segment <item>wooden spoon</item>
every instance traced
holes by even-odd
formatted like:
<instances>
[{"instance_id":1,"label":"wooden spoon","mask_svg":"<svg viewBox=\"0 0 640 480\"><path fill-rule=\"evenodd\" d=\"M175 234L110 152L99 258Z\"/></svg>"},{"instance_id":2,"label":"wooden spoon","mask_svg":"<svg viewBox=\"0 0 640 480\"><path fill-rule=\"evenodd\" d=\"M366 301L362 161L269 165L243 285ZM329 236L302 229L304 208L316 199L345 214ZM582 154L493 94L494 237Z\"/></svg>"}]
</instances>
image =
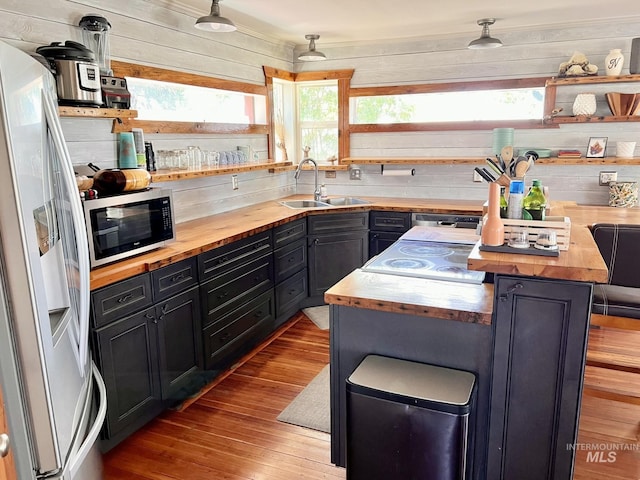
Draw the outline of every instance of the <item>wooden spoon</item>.
<instances>
[{"instance_id":1,"label":"wooden spoon","mask_svg":"<svg viewBox=\"0 0 640 480\"><path fill-rule=\"evenodd\" d=\"M530 166L530 165L529 161L525 160L524 161L520 161L516 163L515 168L515 174L516 178L523 178L528 170Z\"/></svg>"},{"instance_id":2,"label":"wooden spoon","mask_svg":"<svg viewBox=\"0 0 640 480\"><path fill-rule=\"evenodd\" d=\"M511 146L506 146L501 149L501 157L505 164L505 165L509 165L513 157L513 147Z\"/></svg>"}]
</instances>

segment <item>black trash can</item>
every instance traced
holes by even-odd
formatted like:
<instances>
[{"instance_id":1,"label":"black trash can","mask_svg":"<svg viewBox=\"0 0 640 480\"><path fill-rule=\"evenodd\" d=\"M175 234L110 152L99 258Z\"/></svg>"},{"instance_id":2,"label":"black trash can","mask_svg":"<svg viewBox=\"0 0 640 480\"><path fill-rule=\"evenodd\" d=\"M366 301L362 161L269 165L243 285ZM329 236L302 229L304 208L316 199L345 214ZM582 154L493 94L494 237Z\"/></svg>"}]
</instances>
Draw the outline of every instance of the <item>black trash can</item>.
<instances>
[{"instance_id":1,"label":"black trash can","mask_svg":"<svg viewBox=\"0 0 640 480\"><path fill-rule=\"evenodd\" d=\"M346 462L347 480L460 480L468 478L472 439L470 432L470 418L475 396L475 377L472 373L441 367L374 355L368 355L346 381L347 402L347 457Z\"/></svg>"}]
</instances>

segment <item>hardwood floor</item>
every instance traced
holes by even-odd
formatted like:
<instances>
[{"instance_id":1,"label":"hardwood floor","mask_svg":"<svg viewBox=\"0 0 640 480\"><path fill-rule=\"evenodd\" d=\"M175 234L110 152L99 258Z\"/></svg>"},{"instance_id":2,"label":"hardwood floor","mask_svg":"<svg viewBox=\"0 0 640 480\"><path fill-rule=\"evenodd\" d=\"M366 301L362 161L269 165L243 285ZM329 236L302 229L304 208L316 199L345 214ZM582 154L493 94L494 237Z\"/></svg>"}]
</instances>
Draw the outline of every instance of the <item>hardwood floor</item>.
<instances>
[{"instance_id":1,"label":"hardwood floor","mask_svg":"<svg viewBox=\"0 0 640 480\"><path fill-rule=\"evenodd\" d=\"M330 464L330 438L328 434L279 422L275 418L329 361L329 333L318 329L305 315L301 314L290 321L284 331L182 411L168 411L104 456L105 479L142 480L212 480L227 479L234 480L345 479L345 470ZM576 455L575 480L640 480L640 405L629 402L612 400L602 393L609 378L606 372L590 367L587 372L585 394L583 400L578 441L585 446ZM611 379L618 398L624 398L626 382L633 396L638 390L638 383L619 375ZM614 457L608 456L613 445L621 445L632 450L616 450ZM596 459L589 449L594 443L599 453Z\"/></svg>"}]
</instances>

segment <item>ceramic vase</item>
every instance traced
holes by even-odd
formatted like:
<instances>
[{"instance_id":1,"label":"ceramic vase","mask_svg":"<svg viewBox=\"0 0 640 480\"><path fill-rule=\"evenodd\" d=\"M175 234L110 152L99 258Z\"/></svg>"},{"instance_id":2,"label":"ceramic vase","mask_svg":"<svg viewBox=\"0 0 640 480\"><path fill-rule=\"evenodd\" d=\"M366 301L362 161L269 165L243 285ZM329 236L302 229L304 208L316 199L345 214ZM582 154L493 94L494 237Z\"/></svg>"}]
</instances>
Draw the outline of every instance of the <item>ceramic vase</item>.
<instances>
[{"instance_id":1,"label":"ceramic vase","mask_svg":"<svg viewBox=\"0 0 640 480\"><path fill-rule=\"evenodd\" d=\"M611 76L620 76L624 62L624 57L620 49L612 49L609 53L605 58L605 69L606 75Z\"/></svg>"},{"instance_id":2,"label":"ceramic vase","mask_svg":"<svg viewBox=\"0 0 640 480\"><path fill-rule=\"evenodd\" d=\"M582 93L577 95L574 101L573 106L573 115L578 116L589 116L593 115L596 111L596 101L595 94L591 93Z\"/></svg>"},{"instance_id":3,"label":"ceramic vase","mask_svg":"<svg viewBox=\"0 0 640 480\"><path fill-rule=\"evenodd\" d=\"M493 246L501 246L504 242L504 224L500 216L500 185L492 181L489 185L488 209L486 219L482 226L481 237L481 241L482 245Z\"/></svg>"}]
</instances>

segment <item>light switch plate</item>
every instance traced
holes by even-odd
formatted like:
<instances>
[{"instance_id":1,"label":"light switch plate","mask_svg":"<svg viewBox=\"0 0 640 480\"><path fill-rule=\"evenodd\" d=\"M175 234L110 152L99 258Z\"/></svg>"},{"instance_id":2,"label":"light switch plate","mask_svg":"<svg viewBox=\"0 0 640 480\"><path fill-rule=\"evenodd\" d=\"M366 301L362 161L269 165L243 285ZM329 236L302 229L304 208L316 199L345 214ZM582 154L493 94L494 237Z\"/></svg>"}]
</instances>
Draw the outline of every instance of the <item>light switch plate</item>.
<instances>
[{"instance_id":1,"label":"light switch plate","mask_svg":"<svg viewBox=\"0 0 640 480\"><path fill-rule=\"evenodd\" d=\"M609 185L609 183L613 181L617 181L617 172L613 171L601 171L599 174L599 185L601 186L605 186Z\"/></svg>"},{"instance_id":2,"label":"light switch plate","mask_svg":"<svg viewBox=\"0 0 640 480\"><path fill-rule=\"evenodd\" d=\"M232 175L232 186L233 190L237 190L238 188L238 180L237 175Z\"/></svg>"}]
</instances>

